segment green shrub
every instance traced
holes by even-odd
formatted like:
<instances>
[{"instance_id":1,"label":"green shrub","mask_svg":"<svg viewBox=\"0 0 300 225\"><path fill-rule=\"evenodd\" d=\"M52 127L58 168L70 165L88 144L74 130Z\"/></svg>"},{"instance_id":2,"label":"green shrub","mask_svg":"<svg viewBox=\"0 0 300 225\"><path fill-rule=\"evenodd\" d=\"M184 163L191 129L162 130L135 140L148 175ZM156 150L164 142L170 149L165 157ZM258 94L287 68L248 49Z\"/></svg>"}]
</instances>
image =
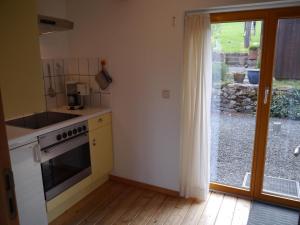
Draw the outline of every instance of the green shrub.
<instances>
[{"instance_id":1,"label":"green shrub","mask_svg":"<svg viewBox=\"0 0 300 225\"><path fill-rule=\"evenodd\" d=\"M222 82L226 81L230 79L227 75L229 70L227 64L220 62L213 62L212 66L212 70L213 82L218 82L222 81Z\"/></svg>"},{"instance_id":2,"label":"green shrub","mask_svg":"<svg viewBox=\"0 0 300 225\"><path fill-rule=\"evenodd\" d=\"M255 44L257 45L252 45L248 48L250 49L248 50L255 51L259 49L259 45Z\"/></svg>"},{"instance_id":3,"label":"green shrub","mask_svg":"<svg viewBox=\"0 0 300 225\"><path fill-rule=\"evenodd\" d=\"M300 120L300 90L296 89L291 90L293 91L287 92L281 92L277 94L272 97L271 110L271 116L274 117L283 118L287 118L296 120Z\"/></svg>"}]
</instances>

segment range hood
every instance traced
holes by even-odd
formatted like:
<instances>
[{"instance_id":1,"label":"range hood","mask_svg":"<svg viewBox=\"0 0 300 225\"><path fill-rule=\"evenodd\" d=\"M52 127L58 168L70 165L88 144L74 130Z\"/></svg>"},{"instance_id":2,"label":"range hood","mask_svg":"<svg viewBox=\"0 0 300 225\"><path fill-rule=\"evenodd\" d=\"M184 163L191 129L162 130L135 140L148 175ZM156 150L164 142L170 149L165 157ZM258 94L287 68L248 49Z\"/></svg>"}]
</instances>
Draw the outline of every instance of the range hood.
<instances>
[{"instance_id":1,"label":"range hood","mask_svg":"<svg viewBox=\"0 0 300 225\"><path fill-rule=\"evenodd\" d=\"M40 35L45 34L56 32L69 30L73 29L74 25L74 23L68 20L52 17L42 15L38 15L38 19L39 31Z\"/></svg>"}]
</instances>

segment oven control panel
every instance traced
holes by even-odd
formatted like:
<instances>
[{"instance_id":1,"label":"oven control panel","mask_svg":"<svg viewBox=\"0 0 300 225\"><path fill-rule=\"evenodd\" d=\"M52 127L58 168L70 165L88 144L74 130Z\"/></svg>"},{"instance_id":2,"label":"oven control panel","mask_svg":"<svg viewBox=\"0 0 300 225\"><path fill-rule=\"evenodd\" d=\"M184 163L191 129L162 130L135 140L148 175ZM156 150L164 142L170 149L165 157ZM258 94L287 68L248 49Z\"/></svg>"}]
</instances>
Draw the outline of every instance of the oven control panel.
<instances>
[{"instance_id":1,"label":"oven control panel","mask_svg":"<svg viewBox=\"0 0 300 225\"><path fill-rule=\"evenodd\" d=\"M72 137L85 132L87 131L87 126L85 125L81 125L83 126L74 127L76 128L71 128L67 131L64 130L63 132L56 135L56 140L59 141L66 139L70 137Z\"/></svg>"},{"instance_id":2,"label":"oven control panel","mask_svg":"<svg viewBox=\"0 0 300 225\"><path fill-rule=\"evenodd\" d=\"M64 141L75 137L86 133L88 132L88 122L86 121L82 121L84 122L77 123L73 125L50 132L46 134L42 135L38 137L39 143L41 147L41 149L47 148L48 147L59 143Z\"/></svg>"}]
</instances>

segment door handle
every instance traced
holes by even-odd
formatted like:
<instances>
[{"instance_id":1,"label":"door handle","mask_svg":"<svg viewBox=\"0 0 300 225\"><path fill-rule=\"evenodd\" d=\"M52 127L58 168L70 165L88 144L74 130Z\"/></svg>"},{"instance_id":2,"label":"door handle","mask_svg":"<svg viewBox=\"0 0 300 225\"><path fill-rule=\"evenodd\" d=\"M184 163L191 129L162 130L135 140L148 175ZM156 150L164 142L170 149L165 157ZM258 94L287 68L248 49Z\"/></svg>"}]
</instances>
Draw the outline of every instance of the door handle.
<instances>
[{"instance_id":1,"label":"door handle","mask_svg":"<svg viewBox=\"0 0 300 225\"><path fill-rule=\"evenodd\" d=\"M270 89L269 87L266 87L264 93L264 104L265 106L268 102L269 95Z\"/></svg>"},{"instance_id":2,"label":"door handle","mask_svg":"<svg viewBox=\"0 0 300 225\"><path fill-rule=\"evenodd\" d=\"M297 157L300 153L300 145L296 147L294 151L294 156Z\"/></svg>"},{"instance_id":3,"label":"door handle","mask_svg":"<svg viewBox=\"0 0 300 225\"><path fill-rule=\"evenodd\" d=\"M15 219L17 215L17 210L15 194L15 187L14 183L13 174L11 169L4 169L3 178L4 176L5 186L6 196L8 205L9 215L11 219Z\"/></svg>"}]
</instances>

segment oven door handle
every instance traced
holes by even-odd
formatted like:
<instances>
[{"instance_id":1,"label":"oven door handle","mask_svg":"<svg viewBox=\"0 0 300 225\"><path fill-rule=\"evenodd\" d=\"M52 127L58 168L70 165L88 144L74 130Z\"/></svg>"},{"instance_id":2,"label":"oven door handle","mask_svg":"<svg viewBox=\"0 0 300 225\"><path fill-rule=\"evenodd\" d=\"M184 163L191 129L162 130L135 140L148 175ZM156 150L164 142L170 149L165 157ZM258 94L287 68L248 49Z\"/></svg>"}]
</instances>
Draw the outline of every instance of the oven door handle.
<instances>
[{"instance_id":1,"label":"oven door handle","mask_svg":"<svg viewBox=\"0 0 300 225\"><path fill-rule=\"evenodd\" d=\"M37 144L33 147L34 157L34 161L38 163L41 163L41 149L39 144Z\"/></svg>"},{"instance_id":2,"label":"oven door handle","mask_svg":"<svg viewBox=\"0 0 300 225\"><path fill-rule=\"evenodd\" d=\"M81 135L66 141L48 148L46 149L42 149L41 154L41 162L43 163L47 161L72 150L75 148L85 144L89 142L88 136L86 132L85 134Z\"/></svg>"}]
</instances>

